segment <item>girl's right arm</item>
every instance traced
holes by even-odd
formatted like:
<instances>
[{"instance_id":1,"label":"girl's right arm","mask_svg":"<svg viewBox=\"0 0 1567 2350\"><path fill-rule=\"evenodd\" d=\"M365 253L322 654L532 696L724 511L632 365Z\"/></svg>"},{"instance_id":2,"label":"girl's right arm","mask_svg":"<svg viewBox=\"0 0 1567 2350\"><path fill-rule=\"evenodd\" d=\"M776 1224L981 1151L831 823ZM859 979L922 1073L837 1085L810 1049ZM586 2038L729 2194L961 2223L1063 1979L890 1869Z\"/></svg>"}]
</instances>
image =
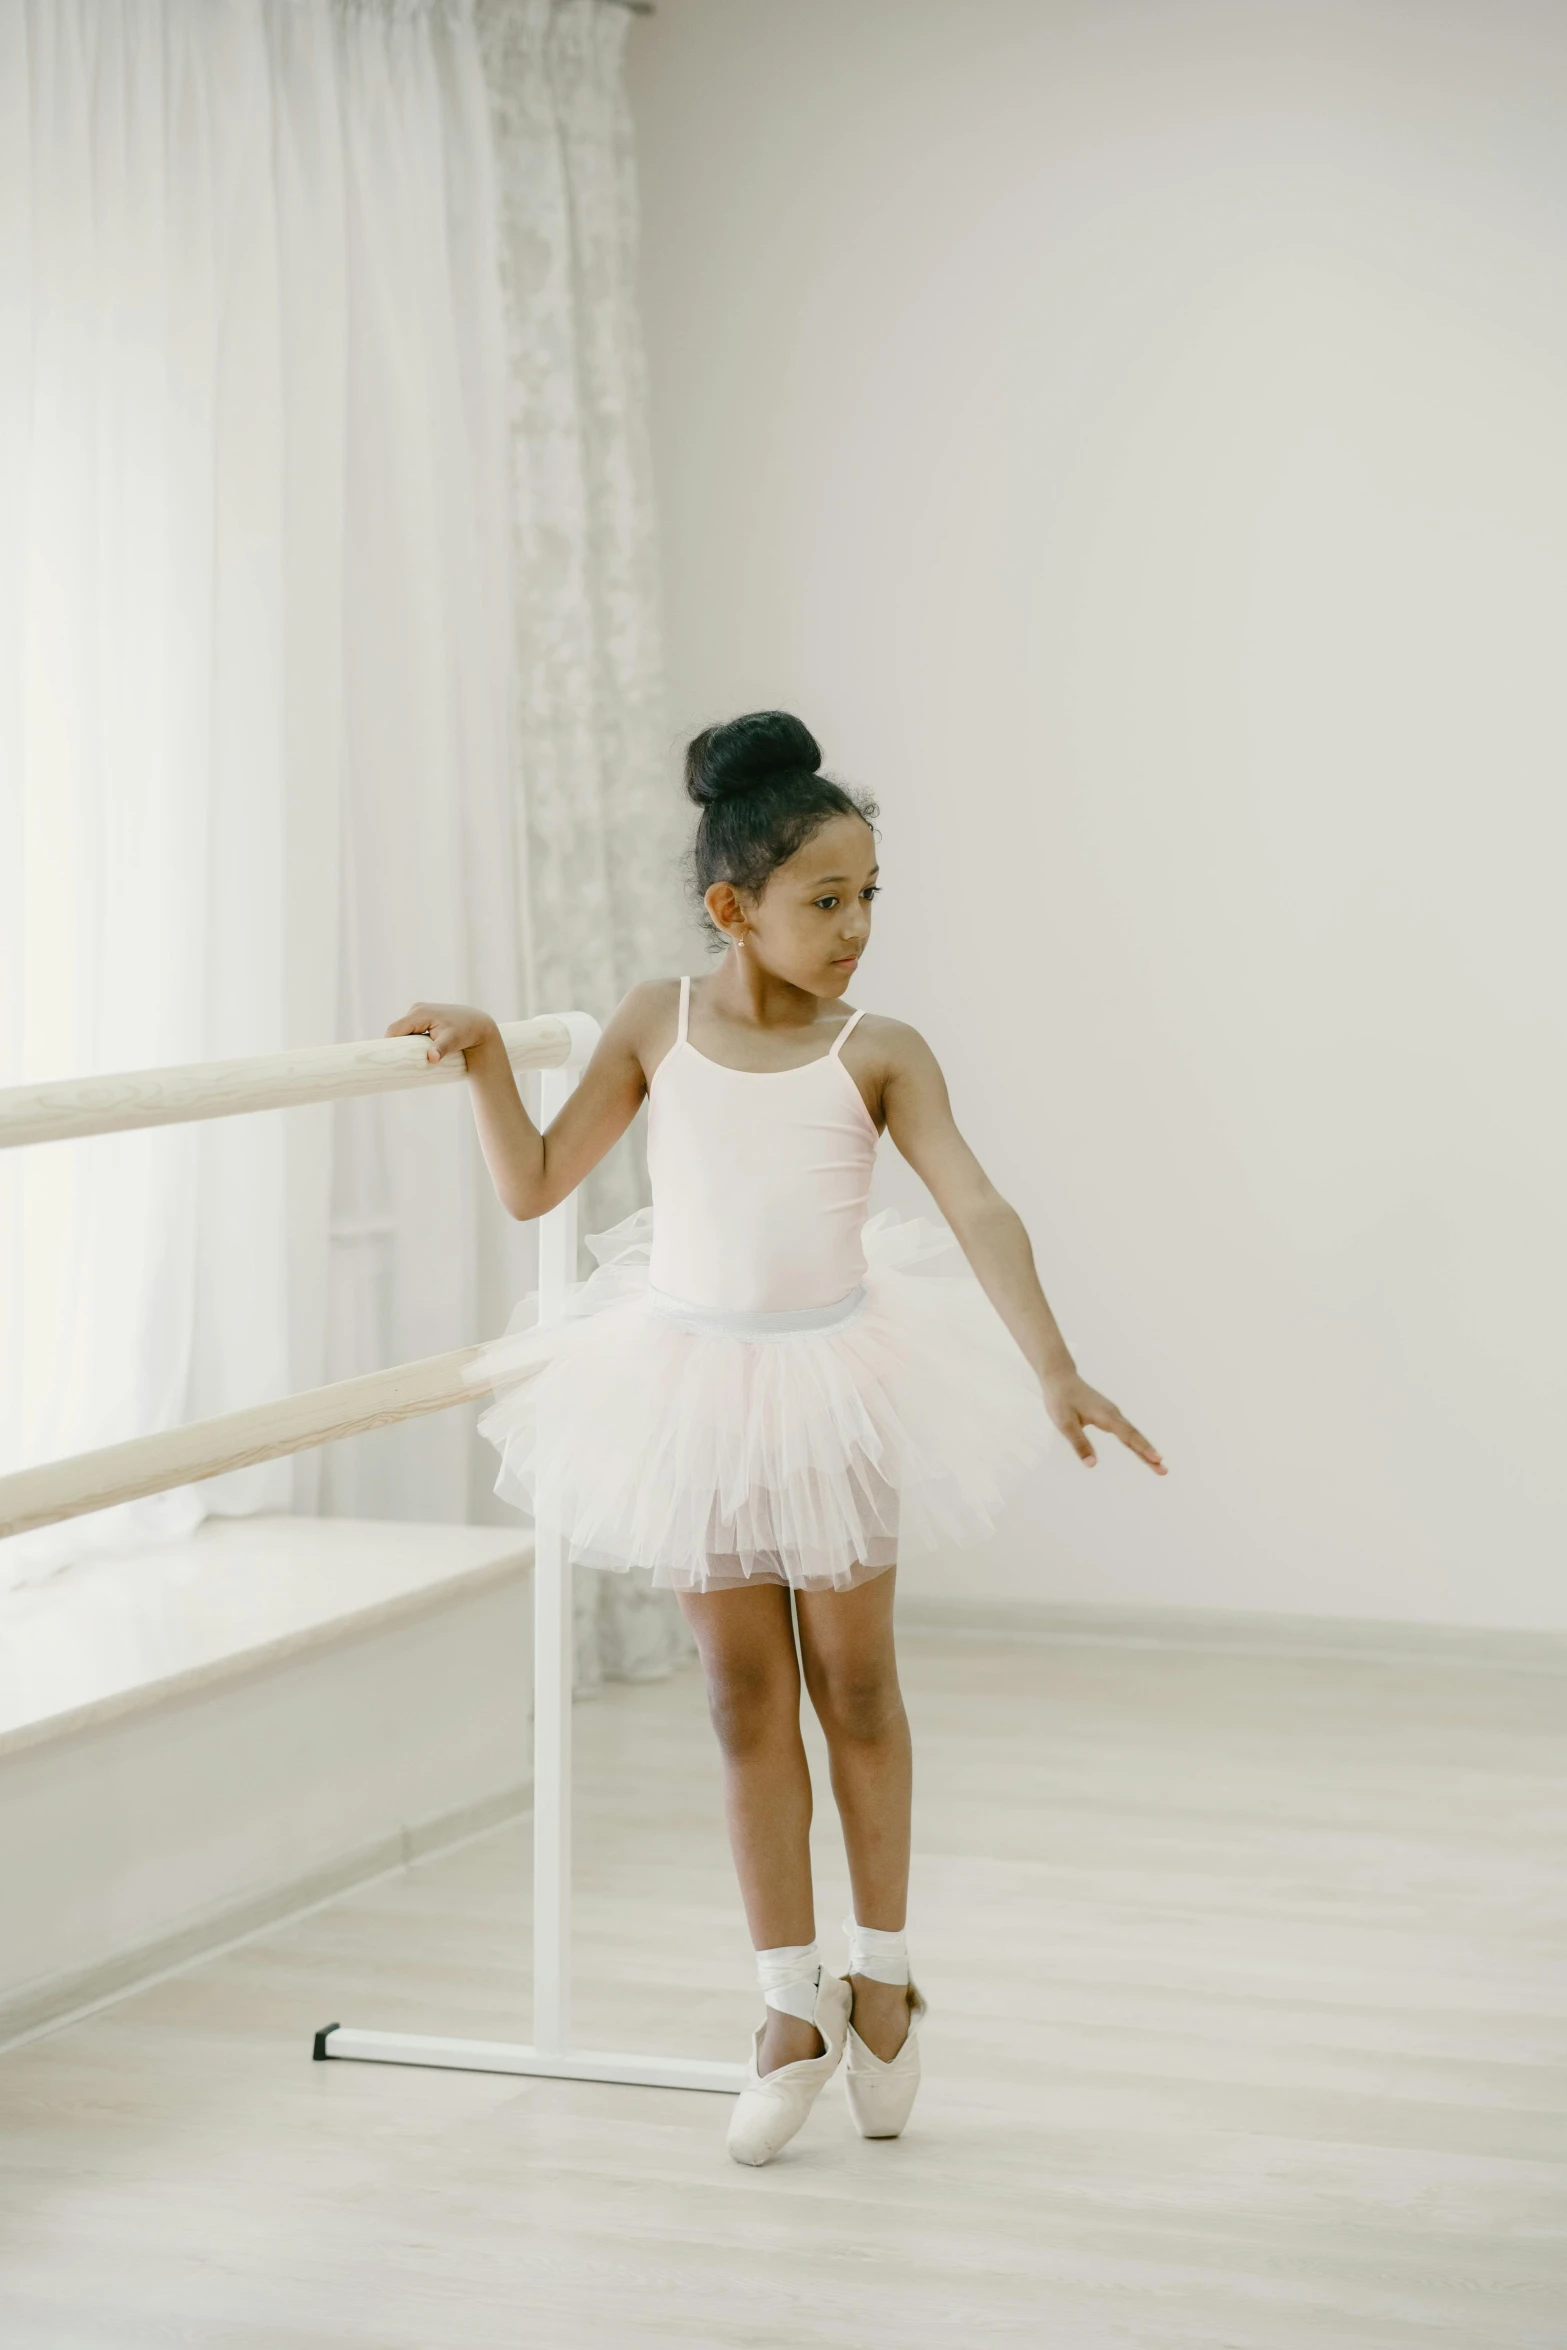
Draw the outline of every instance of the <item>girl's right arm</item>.
<instances>
[{"instance_id":1,"label":"girl's right arm","mask_svg":"<svg viewBox=\"0 0 1567 2350\"><path fill-rule=\"evenodd\" d=\"M518 1221L539 1217L569 1195L629 1127L647 1091L646 1061L672 993L669 982L634 987L612 1016L578 1084L547 1131L541 1134L522 1102L497 1023L484 1011L462 1005L418 1003L385 1031L386 1035L428 1034L428 1059L435 1063L454 1050L464 1054L479 1139L501 1204Z\"/></svg>"}]
</instances>

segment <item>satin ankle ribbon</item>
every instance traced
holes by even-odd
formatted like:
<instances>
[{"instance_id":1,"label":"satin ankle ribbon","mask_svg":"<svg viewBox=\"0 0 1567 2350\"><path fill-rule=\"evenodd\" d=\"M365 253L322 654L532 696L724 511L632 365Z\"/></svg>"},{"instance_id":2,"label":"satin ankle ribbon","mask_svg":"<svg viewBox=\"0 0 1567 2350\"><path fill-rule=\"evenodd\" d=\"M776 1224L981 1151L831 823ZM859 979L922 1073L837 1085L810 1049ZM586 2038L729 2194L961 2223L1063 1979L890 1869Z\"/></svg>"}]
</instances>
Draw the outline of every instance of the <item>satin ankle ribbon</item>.
<instances>
[{"instance_id":1,"label":"satin ankle ribbon","mask_svg":"<svg viewBox=\"0 0 1567 2350\"><path fill-rule=\"evenodd\" d=\"M849 1939L850 1949L848 1972L891 1985L906 1985L910 1980L906 1930L892 1932L862 1927L851 1917L843 1920L843 1929Z\"/></svg>"},{"instance_id":2,"label":"satin ankle ribbon","mask_svg":"<svg viewBox=\"0 0 1567 2350\"><path fill-rule=\"evenodd\" d=\"M767 2005L806 2022L813 2022L822 1964L817 1943L799 1946L782 1946L755 1952L758 1978Z\"/></svg>"}]
</instances>

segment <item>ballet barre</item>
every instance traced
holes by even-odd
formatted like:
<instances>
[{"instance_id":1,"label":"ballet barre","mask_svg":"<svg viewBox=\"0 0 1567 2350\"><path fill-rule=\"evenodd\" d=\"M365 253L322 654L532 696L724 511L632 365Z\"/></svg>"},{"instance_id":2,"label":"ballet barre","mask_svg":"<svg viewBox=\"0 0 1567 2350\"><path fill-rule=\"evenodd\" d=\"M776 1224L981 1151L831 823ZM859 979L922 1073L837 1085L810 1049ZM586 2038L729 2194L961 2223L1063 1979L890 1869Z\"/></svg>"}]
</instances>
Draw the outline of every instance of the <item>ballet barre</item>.
<instances>
[{"instance_id":1,"label":"ballet barre","mask_svg":"<svg viewBox=\"0 0 1567 2350\"><path fill-rule=\"evenodd\" d=\"M571 2044L571 1875L573 1628L572 1572L561 1530L542 1522L535 1527L533 1558L533 2040L521 2043L382 2031L333 2022L315 2032L313 2057L732 2093L746 2076L741 2064L580 2049ZM480 1350L468 1347L0 1477L0 1538L475 1399L464 1372ZM182 1067L153 1069L0 1090L0 1149L454 1082L467 1076L460 1053L430 1064L425 1037L407 1036ZM542 1126L557 1116L598 1040L598 1023L576 1012L501 1025L501 1034L514 1069L540 1071ZM577 1219L574 1193L539 1220L539 1324L560 1321L576 1270Z\"/></svg>"}]
</instances>

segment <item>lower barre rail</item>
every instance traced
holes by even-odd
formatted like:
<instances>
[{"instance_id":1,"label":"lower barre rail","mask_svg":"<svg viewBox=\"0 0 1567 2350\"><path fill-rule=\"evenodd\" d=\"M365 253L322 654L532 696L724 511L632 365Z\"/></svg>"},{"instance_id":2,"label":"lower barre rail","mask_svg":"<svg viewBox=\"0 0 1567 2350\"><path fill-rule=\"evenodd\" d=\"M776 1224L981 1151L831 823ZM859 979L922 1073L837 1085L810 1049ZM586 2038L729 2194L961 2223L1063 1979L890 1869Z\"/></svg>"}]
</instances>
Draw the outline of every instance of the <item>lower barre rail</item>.
<instances>
[{"instance_id":1,"label":"lower barre rail","mask_svg":"<svg viewBox=\"0 0 1567 2350\"><path fill-rule=\"evenodd\" d=\"M479 1399L480 1391L461 1375L481 1349L469 1346L91 1452L47 1463L0 1478L0 1539L410 1418Z\"/></svg>"},{"instance_id":2,"label":"lower barre rail","mask_svg":"<svg viewBox=\"0 0 1567 2350\"><path fill-rule=\"evenodd\" d=\"M570 2049L547 2053L528 2044L360 2029L333 2023L316 2032L313 2051L316 2061L345 2060L476 2071L588 2082L737 2094L745 2084L746 2068L733 2062Z\"/></svg>"}]
</instances>

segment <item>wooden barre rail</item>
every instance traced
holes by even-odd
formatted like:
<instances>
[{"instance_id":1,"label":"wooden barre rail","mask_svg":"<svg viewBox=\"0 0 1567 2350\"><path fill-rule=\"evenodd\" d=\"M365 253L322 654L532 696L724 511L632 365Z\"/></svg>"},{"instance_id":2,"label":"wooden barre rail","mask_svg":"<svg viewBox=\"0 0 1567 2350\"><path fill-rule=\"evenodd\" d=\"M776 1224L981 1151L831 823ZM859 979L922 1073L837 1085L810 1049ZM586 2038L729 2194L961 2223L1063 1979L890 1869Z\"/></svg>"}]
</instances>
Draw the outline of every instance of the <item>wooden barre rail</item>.
<instances>
[{"instance_id":1,"label":"wooden barre rail","mask_svg":"<svg viewBox=\"0 0 1567 2350\"><path fill-rule=\"evenodd\" d=\"M0 1539L480 1397L484 1389L461 1376L479 1348L470 1346L0 1477ZM467 1076L461 1053L430 1064L424 1037L407 1035L231 1061L118 1073L0 1091L0 1149L457 1081ZM512 1067L561 1073L544 1081L561 1098L598 1041L599 1025L587 1014L571 1012L500 1025ZM541 1258L541 1286L563 1287L574 1251L572 1202L543 1220L554 1247Z\"/></svg>"},{"instance_id":2,"label":"wooden barre rail","mask_svg":"<svg viewBox=\"0 0 1567 2350\"><path fill-rule=\"evenodd\" d=\"M165 1490L482 1397L483 1385L463 1381L462 1370L481 1350L472 1345L88 1453L46 1463L0 1479L0 1539Z\"/></svg>"},{"instance_id":3,"label":"wooden barre rail","mask_svg":"<svg viewBox=\"0 0 1567 2350\"><path fill-rule=\"evenodd\" d=\"M454 1053L431 1065L423 1036L376 1039L236 1060L114 1073L0 1090L0 1148L200 1120L457 1081L466 1076L464 1056ZM597 1024L585 1015L574 1013L501 1024L501 1035L514 1068L555 1068L587 1058L598 1035Z\"/></svg>"}]
</instances>

